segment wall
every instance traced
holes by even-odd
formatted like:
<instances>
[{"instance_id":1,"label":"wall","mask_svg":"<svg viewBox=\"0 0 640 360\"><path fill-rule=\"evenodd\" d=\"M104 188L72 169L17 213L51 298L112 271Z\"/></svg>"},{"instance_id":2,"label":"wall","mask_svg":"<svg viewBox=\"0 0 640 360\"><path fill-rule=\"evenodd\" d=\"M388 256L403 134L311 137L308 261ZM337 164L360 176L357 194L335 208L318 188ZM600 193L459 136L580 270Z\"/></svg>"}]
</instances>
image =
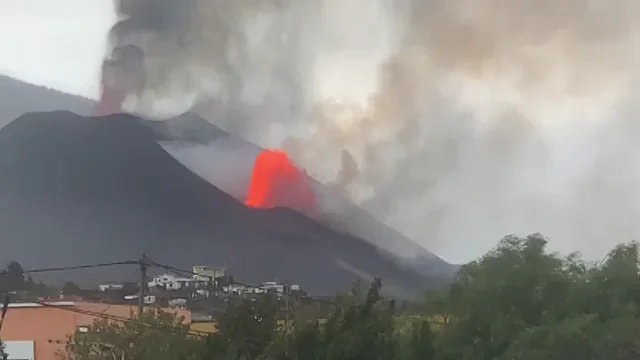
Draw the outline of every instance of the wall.
<instances>
[{"instance_id":1,"label":"wall","mask_svg":"<svg viewBox=\"0 0 640 360\"><path fill-rule=\"evenodd\" d=\"M72 334L81 326L87 326L93 323L95 316L75 312L71 310L81 310L125 318L129 318L137 313L137 306L121 305L81 302L65 302L66 305L56 305L57 307L47 307L18 304L22 307L10 307L7 312L2 329L0 333L0 338L5 341L35 341L35 360L59 360L56 354L64 350L67 336ZM176 313L185 318L184 322L188 324L192 321L190 311L182 309L163 309L164 311Z\"/></svg>"},{"instance_id":2,"label":"wall","mask_svg":"<svg viewBox=\"0 0 640 360\"><path fill-rule=\"evenodd\" d=\"M190 324L190 330L193 331L198 332L213 333L217 333L218 329L218 325L216 321L211 321L209 322L195 322Z\"/></svg>"},{"instance_id":3,"label":"wall","mask_svg":"<svg viewBox=\"0 0 640 360\"><path fill-rule=\"evenodd\" d=\"M75 332L78 321L77 318L80 315L70 312L55 308L45 307L24 307L20 308L9 308L6 315L0 336L5 341L35 341L35 360L57 360L55 357L56 352L63 350L66 339L66 335Z\"/></svg>"}]
</instances>

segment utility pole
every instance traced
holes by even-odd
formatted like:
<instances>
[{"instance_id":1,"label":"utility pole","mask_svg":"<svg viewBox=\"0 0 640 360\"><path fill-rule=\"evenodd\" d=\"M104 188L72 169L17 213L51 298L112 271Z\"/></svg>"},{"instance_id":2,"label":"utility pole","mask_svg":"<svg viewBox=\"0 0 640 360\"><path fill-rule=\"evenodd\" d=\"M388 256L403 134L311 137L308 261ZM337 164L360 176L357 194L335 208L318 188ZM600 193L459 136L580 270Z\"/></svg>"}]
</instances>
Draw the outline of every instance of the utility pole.
<instances>
[{"instance_id":1,"label":"utility pole","mask_svg":"<svg viewBox=\"0 0 640 360\"><path fill-rule=\"evenodd\" d=\"M285 283L284 285L285 307L285 327L284 325L285 336L286 350L288 355L289 343L289 336L290 332L289 323L289 316L290 318L289 311L290 311L289 306L289 287L288 283Z\"/></svg>"},{"instance_id":2,"label":"utility pole","mask_svg":"<svg viewBox=\"0 0 640 360\"><path fill-rule=\"evenodd\" d=\"M285 305L285 327L288 327L289 321L289 288L288 284L286 284L284 285Z\"/></svg>"},{"instance_id":3,"label":"utility pole","mask_svg":"<svg viewBox=\"0 0 640 360\"><path fill-rule=\"evenodd\" d=\"M138 305L138 317L142 316L144 312L144 302L146 286L147 272L146 259L146 255L143 254L139 261L140 271L140 282L139 286Z\"/></svg>"}]
</instances>

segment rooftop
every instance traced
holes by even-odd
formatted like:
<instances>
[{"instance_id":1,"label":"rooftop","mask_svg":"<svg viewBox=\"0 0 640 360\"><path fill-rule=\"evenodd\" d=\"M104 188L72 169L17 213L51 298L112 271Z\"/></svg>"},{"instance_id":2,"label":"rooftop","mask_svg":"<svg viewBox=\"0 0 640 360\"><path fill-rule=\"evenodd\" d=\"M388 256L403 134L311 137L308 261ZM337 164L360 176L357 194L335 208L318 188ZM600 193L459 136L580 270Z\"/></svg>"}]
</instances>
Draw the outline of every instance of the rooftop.
<instances>
[{"instance_id":1,"label":"rooftop","mask_svg":"<svg viewBox=\"0 0 640 360\"><path fill-rule=\"evenodd\" d=\"M76 304L75 302L71 301L53 301L55 302L29 303L11 303L7 306L10 308L34 308L52 306L75 306ZM4 308L4 304L0 304L0 309Z\"/></svg>"}]
</instances>

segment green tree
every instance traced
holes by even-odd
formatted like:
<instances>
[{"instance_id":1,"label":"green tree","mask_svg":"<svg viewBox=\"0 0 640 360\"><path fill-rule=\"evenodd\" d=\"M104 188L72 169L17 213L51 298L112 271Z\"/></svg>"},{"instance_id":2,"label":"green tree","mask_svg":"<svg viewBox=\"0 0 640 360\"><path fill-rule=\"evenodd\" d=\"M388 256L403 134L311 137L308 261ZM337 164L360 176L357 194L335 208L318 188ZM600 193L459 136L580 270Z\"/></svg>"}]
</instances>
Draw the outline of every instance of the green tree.
<instances>
[{"instance_id":1,"label":"green tree","mask_svg":"<svg viewBox=\"0 0 640 360\"><path fill-rule=\"evenodd\" d=\"M567 279L564 260L554 254L545 254L546 239L537 234L524 238L510 236L503 239L495 250L490 252L479 260L466 265L460 271L456 281L448 291L448 310L450 319L440 339L442 352L447 357L465 359L495 359L504 353L516 336L522 331L532 326L537 326L561 313L570 311L564 299L571 295L571 283Z\"/></svg>"},{"instance_id":2,"label":"green tree","mask_svg":"<svg viewBox=\"0 0 640 360\"><path fill-rule=\"evenodd\" d=\"M8 356L8 355L5 350L6 350L4 342L0 340L0 356L3 360L7 360Z\"/></svg>"},{"instance_id":3,"label":"green tree","mask_svg":"<svg viewBox=\"0 0 640 360\"><path fill-rule=\"evenodd\" d=\"M17 278L20 278L24 280L24 270L20 263L16 261L12 261L7 265L6 270L7 274L13 276Z\"/></svg>"},{"instance_id":4,"label":"green tree","mask_svg":"<svg viewBox=\"0 0 640 360\"><path fill-rule=\"evenodd\" d=\"M15 261L11 261L8 265L0 274L0 291L19 291L26 290L26 284L24 271L21 265Z\"/></svg>"},{"instance_id":5,"label":"green tree","mask_svg":"<svg viewBox=\"0 0 640 360\"><path fill-rule=\"evenodd\" d=\"M205 348L204 340L190 333L188 325L183 324L184 319L172 313L152 310L148 310L141 316L126 322L106 319L96 319L92 325L87 328L85 332L79 330L69 338L65 351L62 355L67 360L109 360L118 359L137 360L160 359L173 360L177 359L186 360L202 358Z\"/></svg>"},{"instance_id":6,"label":"green tree","mask_svg":"<svg viewBox=\"0 0 640 360\"><path fill-rule=\"evenodd\" d=\"M497 247L479 260L468 264L462 268L454 284L431 303L450 318L437 336L437 351L440 359L564 359L571 358L594 359L629 359L639 356L638 345L640 286L638 260L638 245L634 243L617 246L602 264L587 264L576 253L564 258L545 252L547 240L538 233L524 238L510 236L503 239Z\"/></svg>"},{"instance_id":7,"label":"green tree","mask_svg":"<svg viewBox=\"0 0 640 360\"><path fill-rule=\"evenodd\" d=\"M63 294L68 295L77 295L80 293L81 289L75 282L71 281L66 281L68 282L65 282L61 290Z\"/></svg>"},{"instance_id":8,"label":"green tree","mask_svg":"<svg viewBox=\"0 0 640 360\"><path fill-rule=\"evenodd\" d=\"M616 246L608 255L606 261L588 269L580 281L573 283L575 296L568 297L566 307L572 309L564 312L565 316L553 318L538 326L531 327L518 335L505 354L504 359L509 359L515 357L523 359L537 359L541 358L558 359L574 358L626 360L640 358L640 326L638 309L639 293L638 243L632 243Z\"/></svg>"},{"instance_id":9,"label":"green tree","mask_svg":"<svg viewBox=\"0 0 640 360\"><path fill-rule=\"evenodd\" d=\"M394 319L395 305L393 301L385 303L380 294L382 282L377 278L372 284L365 298L361 298L358 286L354 286L351 296L341 299L337 305L337 309L323 326L316 324L299 324L294 328L292 333L285 333L278 339L279 344L272 347L269 356L274 359L345 360L382 360L395 359L398 342L394 336L395 324Z\"/></svg>"},{"instance_id":10,"label":"green tree","mask_svg":"<svg viewBox=\"0 0 640 360\"><path fill-rule=\"evenodd\" d=\"M254 359L263 353L276 337L278 302L275 296L269 294L256 299L246 298L238 298L232 299L226 312L219 321L218 328L218 333L211 336L208 342L208 358L213 359L222 356L229 356L238 359Z\"/></svg>"}]
</instances>

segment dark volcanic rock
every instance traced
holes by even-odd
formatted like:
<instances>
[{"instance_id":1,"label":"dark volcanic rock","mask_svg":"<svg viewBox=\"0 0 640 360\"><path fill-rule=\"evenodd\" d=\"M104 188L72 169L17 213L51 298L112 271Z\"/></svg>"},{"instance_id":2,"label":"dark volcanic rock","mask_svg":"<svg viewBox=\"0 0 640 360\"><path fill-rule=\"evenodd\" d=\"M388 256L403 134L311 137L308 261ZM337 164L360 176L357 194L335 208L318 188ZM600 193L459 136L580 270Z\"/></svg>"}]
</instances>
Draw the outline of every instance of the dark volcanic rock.
<instances>
[{"instance_id":1,"label":"dark volcanic rock","mask_svg":"<svg viewBox=\"0 0 640 360\"><path fill-rule=\"evenodd\" d=\"M0 75L0 128L23 114L27 112L38 112L60 110L66 110L81 114L90 114L95 105L94 101L82 97L71 95L41 86L31 84L15 79L6 76Z\"/></svg>"},{"instance_id":2,"label":"dark volcanic rock","mask_svg":"<svg viewBox=\"0 0 640 360\"><path fill-rule=\"evenodd\" d=\"M378 275L397 295L418 294L429 281L414 271L399 267L369 244L359 239L337 233L298 214L285 209L258 211L249 209L233 198L186 169L159 146L152 130L130 115L117 115L99 118L86 118L67 112L25 114L0 131L0 227L2 231L3 260L18 260L26 268L57 266L136 259L143 253L156 261L185 269L197 264L218 265L227 264L237 279L247 283L277 279L297 283L316 295L346 288L357 276L366 280ZM123 274L131 275L135 268L93 271L95 278L115 280ZM75 279L75 271L57 278Z\"/></svg>"}]
</instances>

